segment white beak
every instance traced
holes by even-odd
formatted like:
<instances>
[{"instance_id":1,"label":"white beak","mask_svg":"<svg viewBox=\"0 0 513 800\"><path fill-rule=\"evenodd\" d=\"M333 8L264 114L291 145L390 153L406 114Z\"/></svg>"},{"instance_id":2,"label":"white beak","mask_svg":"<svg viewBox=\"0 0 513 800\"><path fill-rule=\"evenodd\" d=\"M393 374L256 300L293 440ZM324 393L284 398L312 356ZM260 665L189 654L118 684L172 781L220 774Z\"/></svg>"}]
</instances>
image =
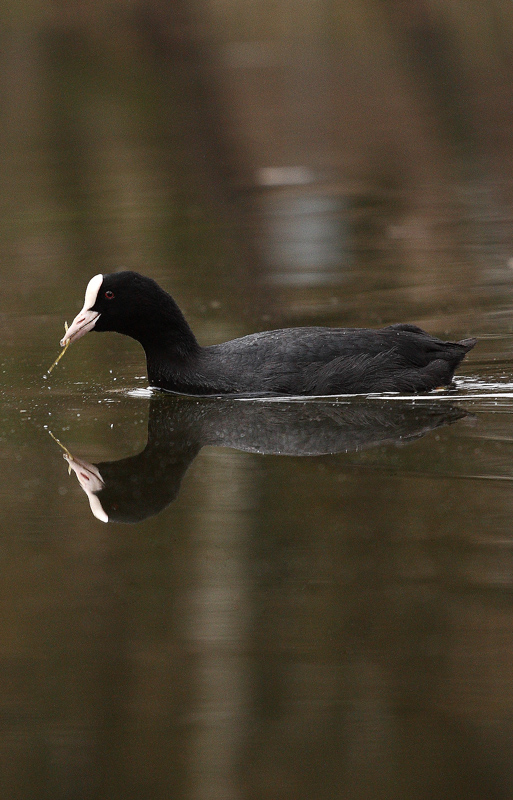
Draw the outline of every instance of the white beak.
<instances>
[{"instance_id":1,"label":"white beak","mask_svg":"<svg viewBox=\"0 0 513 800\"><path fill-rule=\"evenodd\" d=\"M77 315L68 329L65 335L60 342L61 347L63 347L68 343L75 341L83 336L95 326L96 322L100 315L100 313L89 309L82 309L82 311Z\"/></svg>"},{"instance_id":2,"label":"white beak","mask_svg":"<svg viewBox=\"0 0 513 800\"><path fill-rule=\"evenodd\" d=\"M103 281L103 274L97 274L90 280L86 289L84 304L83 308L75 318L60 342L61 347L82 337L95 326L96 322L101 313L91 310L95 304Z\"/></svg>"}]
</instances>

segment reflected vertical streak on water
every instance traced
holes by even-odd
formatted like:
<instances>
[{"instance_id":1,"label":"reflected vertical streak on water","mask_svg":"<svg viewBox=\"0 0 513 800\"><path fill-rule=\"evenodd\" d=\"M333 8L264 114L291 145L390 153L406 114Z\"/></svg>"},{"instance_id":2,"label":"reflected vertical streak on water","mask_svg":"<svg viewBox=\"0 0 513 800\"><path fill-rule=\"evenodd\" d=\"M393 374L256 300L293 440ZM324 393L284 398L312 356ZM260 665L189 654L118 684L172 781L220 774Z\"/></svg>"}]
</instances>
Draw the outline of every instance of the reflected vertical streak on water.
<instances>
[{"instance_id":1,"label":"reflected vertical streak on water","mask_svg":"<svg viewBox=\"0 0 513 800\"><path fill-rule=\"evenodd\" d=\"M247 660L249 612L247 560L251 521L248 511L255 478L245 467L247 461L241 454L208 450L202 459L201 492L201 506L194 514L194 537L196 554L193 570L195 584L190 601L188 627L193 650L197 653L195 681L197 690L192 716L195 723L191 746L192 758L193 800L236 800L241 796L235 781L235 768L247 728L248 692Z\"/></svg>"}]
</instances>

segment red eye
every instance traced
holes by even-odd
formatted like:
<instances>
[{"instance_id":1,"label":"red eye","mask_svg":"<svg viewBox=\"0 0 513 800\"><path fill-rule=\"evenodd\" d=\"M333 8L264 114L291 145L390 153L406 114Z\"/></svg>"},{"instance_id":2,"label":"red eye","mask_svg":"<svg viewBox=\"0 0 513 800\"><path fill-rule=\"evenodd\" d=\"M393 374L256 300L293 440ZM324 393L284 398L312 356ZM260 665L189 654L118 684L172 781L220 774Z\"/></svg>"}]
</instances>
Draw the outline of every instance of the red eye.
<instances>
[{"instance_id":1,"label":"red eye","mask_svg":"<svg viewBox=\"0 0 513 800\"><path fill-rule=\"evenodd\" d=\"M105 298L109 300L114 298L114 294L112 291L108 290L105 293Z\"/></svg>"}]
</instances>

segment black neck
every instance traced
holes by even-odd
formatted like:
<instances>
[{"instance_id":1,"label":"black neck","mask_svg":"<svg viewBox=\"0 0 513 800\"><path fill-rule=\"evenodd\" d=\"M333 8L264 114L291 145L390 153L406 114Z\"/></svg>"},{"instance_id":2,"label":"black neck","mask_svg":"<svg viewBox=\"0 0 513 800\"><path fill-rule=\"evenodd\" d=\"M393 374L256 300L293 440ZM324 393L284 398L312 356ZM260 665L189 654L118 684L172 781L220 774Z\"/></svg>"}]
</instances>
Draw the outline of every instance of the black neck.
<instances>
[{"instance_id":1,"label":"black neck","mask_svg":"<svg viewBox=\"0 0 513 800\"><path fill-rule=\"evenodd\" d=\"M148 358L157 357L161 354L165 354L168 361L176 359L180 361L189 358L199 351L200 347L190 327L178 306L169 295L165 295L165 303L161 301L158 308L151 309L138 320L132 320L130 326L130 335L142 344Z\"/></svg>"}]
</instances>

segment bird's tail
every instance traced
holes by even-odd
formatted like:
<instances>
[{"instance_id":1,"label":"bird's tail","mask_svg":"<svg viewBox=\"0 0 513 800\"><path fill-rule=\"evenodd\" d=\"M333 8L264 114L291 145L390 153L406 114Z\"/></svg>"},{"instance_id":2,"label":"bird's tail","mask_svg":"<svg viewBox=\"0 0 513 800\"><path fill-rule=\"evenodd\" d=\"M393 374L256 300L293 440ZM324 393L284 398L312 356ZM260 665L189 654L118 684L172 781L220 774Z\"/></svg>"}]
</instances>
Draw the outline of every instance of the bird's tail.
<instances>
[{"instance_id":1,"label":"bird's tail","mask_svg":"<svg viewBox=\"0 0 513 800\"><path fill-rule=\"evenodd\" d=\"M461 340L457 343L460 345L464 348L465 353L469 352L473 347L477 344L478 340L477 338L467 338L462 340Z\"/></svg>"}]
</instances>

